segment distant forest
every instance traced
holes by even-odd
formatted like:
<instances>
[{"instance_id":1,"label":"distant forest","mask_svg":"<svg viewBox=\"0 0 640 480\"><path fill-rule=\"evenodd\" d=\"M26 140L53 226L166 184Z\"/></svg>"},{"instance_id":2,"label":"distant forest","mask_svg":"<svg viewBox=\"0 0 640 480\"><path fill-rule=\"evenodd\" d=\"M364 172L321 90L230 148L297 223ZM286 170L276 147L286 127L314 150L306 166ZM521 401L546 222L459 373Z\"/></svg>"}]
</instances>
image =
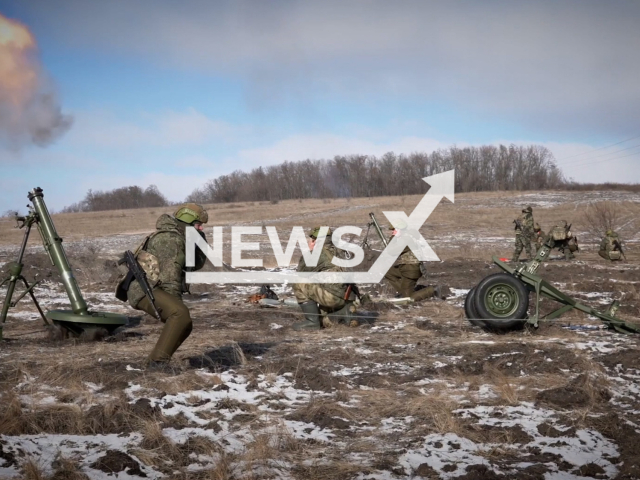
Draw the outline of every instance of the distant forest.
<instances>
[{"instance_id":1,"label":"distant forest","mask_svg":"<svg viewBox=\"0 0 640 480\"><path fill-rule=\"evenodd\" d=\"M549 150L540 146L500 146L453 148L430 153L413 153L408 155L388 153L380 157L361 155L337 156L330 160L307 160L257 168L247 172L238 171L207 181L203 187L195 189L186 200L204 203L251 201L275 201L292 199L362 197L421 194L427 190L421 178L456 168L456 192L511 190L537 190L558 188L563 185L564 179Z\"/></svg>"},{"instance_id":2,"label":"distant forest","mask_svg":"<svg viewBox=\"0 0 640 480\"><path fill-rule=\"evenodd\" d=\"M608 184L583 184L565 180L550 151L544 147L535 145L527 146L501 145L460 148L455 147L430 153L395 154L391 152L380 157L363 155L338 156L328 160L307 160L295 162L286 161L282 164L256 168L248 172L238 171L211 179L188 195L186 200L204 204L249 201L272 201L312 198L339 198L423 194L427 187L421 178L456 168L456 192L563 189L580 190L622 189L639 191L640 185ZM62 212L94 211L167 206L171 202L153 185L145 189L138 186L128 186L109 191L89 191L83 200L64 208Z\"/></svg>"},{"instance_id":3,"label":"distant forest","mask_svg":"<svg viewBox=\"0 0 640 480\"><path fill-rule=\"evenodd\" d=\"M109 191L97 191L89 190L83 200L63 208L61 213L113 210L128 209L151 207L160 207L169 205L168 201L154 184L145 189L138 186L131 186L119 188Z\"/></svg>"}]
</instances>

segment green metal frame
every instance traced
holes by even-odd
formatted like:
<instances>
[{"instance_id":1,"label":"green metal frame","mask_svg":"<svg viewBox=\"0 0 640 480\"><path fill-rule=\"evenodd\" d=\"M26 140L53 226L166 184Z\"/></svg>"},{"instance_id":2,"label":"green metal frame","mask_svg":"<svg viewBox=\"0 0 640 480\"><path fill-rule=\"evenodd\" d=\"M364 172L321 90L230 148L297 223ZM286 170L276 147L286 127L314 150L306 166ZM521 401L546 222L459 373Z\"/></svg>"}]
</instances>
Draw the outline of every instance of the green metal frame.
<instances>
[{"instance_id":1,"label":"green metal frame","mask_svg":"<svg viewBox=\"0 0 640 480\"><path fill-rule=\"evenodd\" d=\"M613 301L606 311L602 312L580 303L560 291L548 282L536 274L537 269L548 256L553 246L552 241L545 243L534 259L527 264L514 268L494 256L493 260L496 265L504 271L514 276L524 283L528 290L535 293L535 314L531 317L526 319L527 323L537 327L540 320L554 320L570 310L575 309L598 318L610 328L622 333L640 333L640 326L630 324L615 316L620 305L618 301ZM540 308L542 298L547 298L562 303L561 307L541 317Z\"/></svg>"},{"instance_id":2,"label":"green metal frame","mask_svg":"<svg viewBox=\"0 0 640 480\"><path fill-rule=\"evenodd\" d=\"M9 277L0 282L0 287L8 282L8 288L0 315L0 339L9 308L14 307L25 295L29 294L37 308L46 326L50 326L49 321L66 327L76 334L88 329L103 328L112 331L119 326L126 325L128 318L124 315L106 312L93 312L89 310L76 281L62 245L62 240L57 233L52 219L46 206L42 189L38 187L29 192L28 197L34 206L29 206L29 214L23 217L16 217L19 228L26 228L17 261L11 264L9 270ZM29 235L34 224L37 228L52 264L59 272L73 311L56 310L50 311L44 314L34 294L33 289L39 282L29 285L27 281L22 275L23 259ZM22 281L27 289L16 300L11 301L17 281Z\"/></svg>"}]
</instances>

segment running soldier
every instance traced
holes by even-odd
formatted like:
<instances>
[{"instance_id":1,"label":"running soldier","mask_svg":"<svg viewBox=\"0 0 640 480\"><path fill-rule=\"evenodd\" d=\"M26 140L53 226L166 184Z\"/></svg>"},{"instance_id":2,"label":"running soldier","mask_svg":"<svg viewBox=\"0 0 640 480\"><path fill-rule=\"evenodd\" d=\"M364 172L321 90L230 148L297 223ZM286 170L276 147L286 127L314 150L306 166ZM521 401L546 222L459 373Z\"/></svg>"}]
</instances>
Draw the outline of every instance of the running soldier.
<instances>
[{"instance_id":1,"label":"running soldier","mask_svg":"<svg viewBox=\"0 0 640 480\"><path fill-rule=\"evenodd\" d=\"M145 272L149 285L153 290L156 307L164 324L160 337L145 362L146 367L152 369L161 369L168 365L171 357L192 331L192 322L189 311L182 299L184 287L186 228L192 225L204 238L203 226L208 220L208 214L202 206L194 203L188 203L178 207L173 216L162 214L156 222L156 231L145 238L135 251L134 255ZM120 300L127 301L134 308L155 316L154 306L137 281L128 276L118 283L116 295ZM193 270L199 270L205 265L206 255L196 248L196 264Z\"/></svg>"}]
</instances>

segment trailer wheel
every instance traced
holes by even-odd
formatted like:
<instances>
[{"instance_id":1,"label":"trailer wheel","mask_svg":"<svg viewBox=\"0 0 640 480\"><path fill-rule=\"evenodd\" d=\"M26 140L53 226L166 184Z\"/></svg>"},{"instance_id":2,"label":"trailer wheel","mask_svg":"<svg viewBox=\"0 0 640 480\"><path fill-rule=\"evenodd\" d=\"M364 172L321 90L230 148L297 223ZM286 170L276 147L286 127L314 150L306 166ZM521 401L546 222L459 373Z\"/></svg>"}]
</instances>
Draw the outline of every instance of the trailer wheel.
<instances>
[{"instance_id":1,"label":"trailer wheel","mask_svg":"<svg viewBox=\"0 0 640 480\"><path fill-rule=\"evenodd\" d=\"M486 277L477 285L475 293L475 305L478 315L488 327L497 330L512 330L524 326L529 304L529 292L523 283L512 275L505 273L498 273Z\"/></svg>"},{"instance_id":2,"label":"trailer wheel","mask_svg":"<svg viewBox=\"0 0 640 480\"><path fill-rule=\"evenodd\" d=\"M466 316L469 321L472 325L477 326L482 328L486 328L486 325L484 321L480 319L479 315L475 306L475 299L476 287L473 287L468 293L466 297L464 307Z\"/></svg>"}]
</instances>

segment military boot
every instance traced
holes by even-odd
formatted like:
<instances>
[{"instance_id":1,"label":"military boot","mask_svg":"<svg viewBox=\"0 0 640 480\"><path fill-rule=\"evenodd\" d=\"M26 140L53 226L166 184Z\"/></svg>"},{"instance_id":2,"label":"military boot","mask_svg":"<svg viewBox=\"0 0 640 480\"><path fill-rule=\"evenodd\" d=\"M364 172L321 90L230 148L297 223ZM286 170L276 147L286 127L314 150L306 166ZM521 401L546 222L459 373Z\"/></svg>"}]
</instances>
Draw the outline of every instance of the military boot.
<instances>
[{"instance_id":1,"label":"military boot","mask_svg":"<svg viewBox=\"0 0 640 480\"><path fill-rule=\"evenodd\" d=\"M321 330L321 322L320 311L318 306L316 302L312 301L308 301L303 303L298 303L301 309L305 316L305 318L303 321L295 323L292 326L293 330L299 331L304 330Z\"/></svg>"},{"instance_id":2,"label":"military boot","mask_svg":"<svg viewBox=\"0 0 640 480\"><path fill-rule=\"evenodd\" d=\"M437 285L435 288L435 296L440 299L445 300L451 296L451 289L446 285Z\"/></svg>"},{"instance_id":3,"label":"military boot","mask_svg":"<svg viewBox=\"0 0 640 480\"><path fill-rule=\"evenodd\" d=\"M412 294L410 298L415 302L421 301L430 298L434 297L436 294L435 288L433 286L429 286L416 291Z\"/></svg>"},{"instance_id":4,"label":"military boot","mask_svg":"<svg viewBox=\"0 0 640 480\"><path fill-rule=\"evenodd\" d=\"M353 303L349 301L340 309L330 313L328 316L332 323L336 323L343 324L348 326L352 326L353 321L357 327L357 321L354 314L355 312L355 307Z\"/></svg>"}]
</instances>

